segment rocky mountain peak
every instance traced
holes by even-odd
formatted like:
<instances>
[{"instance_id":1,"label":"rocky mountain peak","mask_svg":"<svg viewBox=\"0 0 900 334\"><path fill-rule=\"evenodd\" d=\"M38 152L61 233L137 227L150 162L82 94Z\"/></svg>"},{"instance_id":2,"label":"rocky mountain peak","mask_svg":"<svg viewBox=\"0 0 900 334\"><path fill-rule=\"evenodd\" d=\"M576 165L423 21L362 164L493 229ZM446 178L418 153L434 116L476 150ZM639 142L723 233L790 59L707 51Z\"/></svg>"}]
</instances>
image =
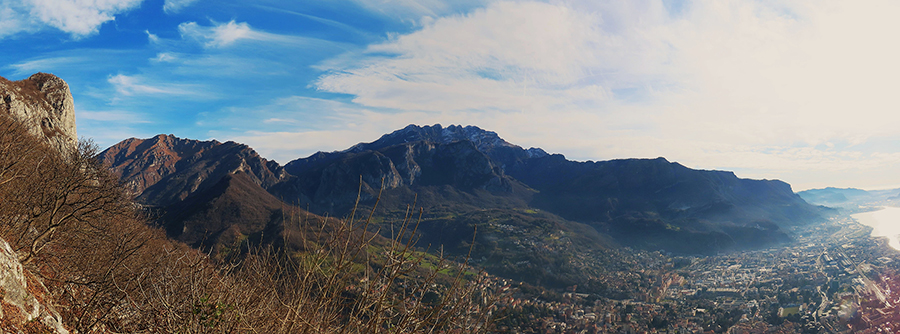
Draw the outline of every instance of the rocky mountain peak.
<instances>
[{"instance_id":1,"label":"rocky mountain peak","mask_svg":"<svg viewBox=\"0 0 900 334\"><path fill-rule=\"evenodd\" d=\"M344 155L372 151L376 151L399 145L424 141L444 145L462 141L470 141L477 150L489 156L494 164L503 168L508 164L513 164L522 159L541 157L548 155L543 149L537 148L524 149L505 140L498 136L496 132L484 130L476 126L451 125L445 128L440 124L422 126L411 124L403 128L384 135L377 140L367 143L359 143L343 151L325 152L318 152L306 158L297 159L287 163L284 168L291 173L297 173L305 169L323 166L334 161Z\"/></svg>"},{"instance_id":2,"label":"rocky mountain peak","mask_svg":"<svg viewBox=\"0 0 900 334\"><path fill-rule=\"evenodd\" d=\"M251 180L261 186L266 187L273 185L285 176L282 167L273 161L269 161L263 158L254 150L246 145L230 141L224 143L214 140L203 141L179 138L173 135L160 134L151 138L145 139L130 138L115 145L100 153L97 158L112 169L135 195L139 195L138 202L149 205L158 205L186 198L191 194L215 184L226 175L242 172L247 174Z\"/></svg>"},{"instance_id":3,"label":"rocky mountain peak","mask_svg":"<svg viewBox=\"0 0 900 334\"><path fill-rule=\"evenodd\" d=\"M45 73L37 73L24 80L12 81L0 77L0 112L6 112L24 123L34 135L46 139L51 146L62 152L74 149L77 142L77 137L73 99L68 84L54 75Z\"/></svg>"},{"instance_id":4,"label":"rocky mountain peak","mask_svg":"<svg viewBox=\"0 0 900 334\"><path fill-rule=\"evenodd\" d=\"M468 125L451 125L445 128L440 124L422 126L411 124L401 129L384 135L376 141L369 143L361 143L341 152L360 152L368 150L375 150L394 145L418 141L427 141L444 144L465 140L471 141L481 152L488 152L500 147L519 148L519 146L510 143L498 136L496 132L484 130L476 126ZM544 150L538 149L533 149L535 154L540 154Z\"/></svg>"},{"instance_id":5,"label":"rocky mountain peak","mask_svg":"<svg viewBox=\"0 0 900 334\"><path fill-rule=\"evenodd\" d=\"M448 127L443 129L441 133L443 143L447 143L462 140L468 140L473 142L479 150L484 150L489 148L504 147L516 147L516 146L504 140L498 136L496 132L484 130L474 126L468 125L464 127L457 125L451 125ZM440 126L438 123L436 126Z\"/></svg>"}]
</instances>

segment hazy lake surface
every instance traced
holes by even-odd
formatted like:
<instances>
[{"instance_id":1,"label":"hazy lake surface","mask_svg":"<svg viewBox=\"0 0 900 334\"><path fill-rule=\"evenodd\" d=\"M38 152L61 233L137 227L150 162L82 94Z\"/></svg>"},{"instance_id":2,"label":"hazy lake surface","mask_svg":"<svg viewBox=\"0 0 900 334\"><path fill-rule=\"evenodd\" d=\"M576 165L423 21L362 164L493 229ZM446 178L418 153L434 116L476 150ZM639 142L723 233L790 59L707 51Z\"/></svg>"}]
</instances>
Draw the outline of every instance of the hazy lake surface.
<instances>
[{"instance_id":1,"label":"hazy lake surface","mask_svg":"<svg viewBox=\"0 0 900 334\"><path fill-rule=\"evenodd\" d=\"M850 215L860 223L868 226L873 227L872 236L883 236L889 238L889 245L896 250L900 250L900 225L900 208L892 207L888 207L881 210L870 212L856 214Z\"/></svg>"}]
</instances>

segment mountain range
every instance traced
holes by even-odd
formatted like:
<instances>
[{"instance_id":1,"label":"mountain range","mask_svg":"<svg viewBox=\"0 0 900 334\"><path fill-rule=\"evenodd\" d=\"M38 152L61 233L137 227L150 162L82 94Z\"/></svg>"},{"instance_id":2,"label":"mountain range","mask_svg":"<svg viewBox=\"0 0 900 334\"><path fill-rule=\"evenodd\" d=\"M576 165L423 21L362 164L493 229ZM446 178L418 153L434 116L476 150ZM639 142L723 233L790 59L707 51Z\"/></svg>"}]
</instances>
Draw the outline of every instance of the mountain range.
<instances>
[{"instance_id":1,"label":"mountain range","mask_svg":"<svg viewBox=\"0 0 900 334\"><path fill-rule=\"evenodd\" d=\"M378 199L377 214L386 221L379 227L386 228L413 203L427 212L418 236L420 244L460 251L479 225L478 240L482 246L503 247L504 238L517 238L514 233L491 227L502 225L540 235L570 232L569 238L591 250L623 246L687 253L705 254L763 247L792 240L785 228L819 218L820 209L804 201L782 181L741 179L730 172L691 169L663 158L579 162L536 148L526 149L505 141L495 133L472 126L436 126L409 125L369 143L361 143L342 151L321 152L280 165L264 158L246 145L233 142L200 141L161 135L147 139L127 139L103 151L99 157L122 178L141 204L158 212L159 221L171 236L193 244L212 243L236 224L243 233L257 233L277 225L279 206L293 205L318 214L342 217L351 213L358 198L361 208L371 208ZM480 253L490 254L497 249L482 249ZM501 224L494 216L508 217Z\"/></svg>"},{"instance_id":2,"label":"mountain range","mask_svg":"<svg viewBox=\"0 0 900 334\"><path fill-rule=\"evenodd\" d=\"M810 203L836 208L849 213L868 211L875 207L887 205L895 206L900 205L900 188L896 189L866 190L854 188L842 188L828 187L826 188L805 190L798 193L803 199Z\"/></svg>"},{"instance_id":3,"label":"mountain range","mask_svg":"<svg viewBox=\"0 0 900 334\"><path fill-rule=\"evenodd\" d=\"M492 274L554 289L577 287L608 298L627 299L633 296L614 283L620 273L644 272L637 259L649 253L633 252L627 247L684 254L708 254L766 247L792 241L789 228L819 219L828 210L809 204L782 181L742 179L727 171L695 170L662 158L579 162L536 148L526 149L503 140L498 134L472 126L412 125L342 151L320 152L282 165L264 158L247 145L234 142L202 141L160 135L145 139L130 138L107 149L96 157L117 175L140 208L171 237L223 259L233 255L246 256L246 244L271 245L295 256L318 247L332 230L320 216L369 218L368 231L390 236L402 230L401 241L409 240L422 250L481 268ZM0 78L0 115L9 115L51 148L66 154L76 148L74 112L67 84L55 76L39 73L25 80L13 82ZM876 197L897 200L895 194L842 189L805 192L805 196L835 200ZM384 239L373 235L371 252L380 253ZM419 217L414 227L402 226L409 215ZM367 234L352 231L361 241ZM135 221L144 229L146 220Z\"/></svg>"}]
</instances>

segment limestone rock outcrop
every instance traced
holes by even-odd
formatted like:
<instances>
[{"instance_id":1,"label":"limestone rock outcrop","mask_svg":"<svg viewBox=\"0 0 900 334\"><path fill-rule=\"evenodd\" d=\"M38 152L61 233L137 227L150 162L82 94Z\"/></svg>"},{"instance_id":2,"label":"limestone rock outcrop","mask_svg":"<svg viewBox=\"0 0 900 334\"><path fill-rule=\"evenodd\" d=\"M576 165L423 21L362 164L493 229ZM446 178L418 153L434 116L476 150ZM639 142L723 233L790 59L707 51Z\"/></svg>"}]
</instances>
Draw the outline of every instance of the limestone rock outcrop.
<instances>
[{"instance_id":1,"label":"limestone rock outcrop","mask_svg":"<svg viewBox=\"0 0 900 334\"><path fill-rule=\"evenodd\" d=\"M0 113L6 113L25 123L31 133L40 138L45 138L50 146L62 152L66 152L75 149L77 141L77 137L73 99L68 85L65 81L54 75L45 73L37 73L24 80L12 81L0 77Z\"/></svg>"},{"instance_id":2,"label":"limestone rock outcrop","mask_svg":"<svg viewBox=\"0 0 900 334\"><path fill-rule=\"evenodd\" d=\"M38 281L34 279L28 279L29 274L25 271L16 254L5 240L0 239L0 297L0 332L34 332L64 334L69 333L62 324L61 316L46 301L47 289Z\"/></svg>"}]
</instances>

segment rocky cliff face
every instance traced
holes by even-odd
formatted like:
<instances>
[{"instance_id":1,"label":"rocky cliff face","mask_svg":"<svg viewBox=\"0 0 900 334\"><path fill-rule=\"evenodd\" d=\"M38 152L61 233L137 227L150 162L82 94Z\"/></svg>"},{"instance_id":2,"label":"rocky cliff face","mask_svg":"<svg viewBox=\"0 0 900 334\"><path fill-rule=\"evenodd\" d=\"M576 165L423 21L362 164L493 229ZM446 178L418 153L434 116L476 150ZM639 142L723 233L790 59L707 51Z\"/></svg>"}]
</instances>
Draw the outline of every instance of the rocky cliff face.
<instances>
[{"instance_id":1,"label":"rocky cliff face","mask_svg":"<svg viewBox=\"0 0 900 334\"><path fill-rule=\"evenodd\" d=\"M364 201L374 199L382 185L387 190L402 188L417 190L424 186L440 187L447 186L463 191L482 190L497 193L508 193L511 189L511 179L492 163L490 158L481 151L469 140L444 142L414 137L395 144L389 143L358 145L352 151L330 153L333 157L316 161L295 160L285 167L294 177L291 181L271 189L281 197L299 199L300 203L310 203L312 207L334 212L347 208L354 203L362 180L362 193L360 198ZM321 155L314 155L308 159L315 159Z\"/></svg>"},{"instance_id":2,"label":"rocky cliff face","mask_svg":"<svg viewBox=\"0 0 900 334\"><path fill-rule=\"evenodd\" d=\"M37 73L25 80L13 81L0 77L0 115L8 115L23 124L28 133L46 141L50 147L60 152L68 152L76 148L77 140L73 102L68 85L61 79L51 74ZM5 240L0 239L0 307L0 333L68 333L63 324L61 316L54 309L47 290L40 280L23 267L17 255ZM11 217L0 217L0 223L9 223L3 221ZM20 133L26 136L25 131L9 133ZM0 131L11 131L11 129L0 129Z\"/></svg>"},{"instance_id":3,"label":"rocky cliff face","mask_svg":"<svg viewBox=\"0 0 900 334\"><path fill-rule=\"evenodd\" d=\"M0 333L50 333L65 334L69 333L63 325L62 318L47 300L48 291L42 284L23 268L15 252L5 240L0 239L0 297Z\"/></svg>"},{"instance_id":4,"label":"rocky cliff face","mask_svg":"<svg viewBox=\"0 0 900 334\"><path fill-rule=\"evenodd\" d=\"M210 187L227 175L239 172L245 172L251 180L265 189L285 178L283 170L277 163L264 159L248 146L234 142L202 141L183 139L170 135L159 135L148 139L127 139L103 151L98 158L115 172L135 195L140 203L153 206L166 206L185 199L192 194Z\"/></svg>"},{"instance_id":5,"label":"rocky cliff face","mask_svg":"<svg viewBox=\"0 0 900 334\"><path fill-rule=\"evenodd\" d=\"M21 81L10 81L0 76L0 111L11 115L24 123L29 128L31 133L41 138L45 138L50 146L62 152L74 149L77 142L77 138L73 100L68 84L61 79L51 74L43 73L37 73Z\"/></svg>"}]
</instances>

